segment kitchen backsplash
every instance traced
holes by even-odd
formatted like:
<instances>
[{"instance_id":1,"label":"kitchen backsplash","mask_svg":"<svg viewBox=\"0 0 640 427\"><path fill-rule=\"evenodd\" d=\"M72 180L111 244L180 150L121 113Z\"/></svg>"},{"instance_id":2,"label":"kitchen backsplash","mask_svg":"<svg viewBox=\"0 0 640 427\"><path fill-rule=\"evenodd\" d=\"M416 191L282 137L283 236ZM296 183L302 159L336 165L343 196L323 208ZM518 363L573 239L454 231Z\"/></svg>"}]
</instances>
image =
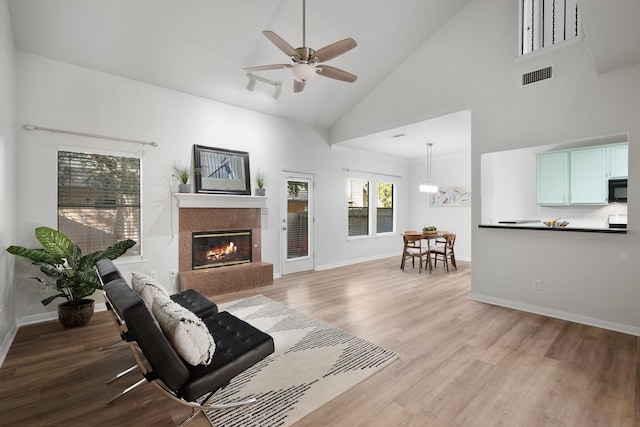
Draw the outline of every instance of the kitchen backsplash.
<instances>
[{"instance_id":1,"label":"kitchen backsplash","mask_svg":"<svg viewBox=\"0 0 640 427\"><path fill-rule=\"evenodd\" d=\"M562 218L564 220L569 221L571 226L576 227L583 227L608 228L608 218L610 214L627 214L627 203L612 203L605 206L561 206L557 207L541 206L538 207L538 218L542 220Z\"/></svg>"}]
</instances>

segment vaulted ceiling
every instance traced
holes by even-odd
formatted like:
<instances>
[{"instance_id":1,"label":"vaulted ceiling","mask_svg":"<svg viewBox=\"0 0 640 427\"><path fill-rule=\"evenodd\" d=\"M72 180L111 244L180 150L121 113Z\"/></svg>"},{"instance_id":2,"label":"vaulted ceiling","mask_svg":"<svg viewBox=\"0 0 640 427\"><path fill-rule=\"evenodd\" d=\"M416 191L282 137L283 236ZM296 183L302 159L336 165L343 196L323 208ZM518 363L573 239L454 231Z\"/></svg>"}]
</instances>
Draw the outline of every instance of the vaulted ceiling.
<instances>
[{"instance_id":1,"label":"vaulted ceiling","mask_svg":"<svg viewBox=\"0 0 640 427\"><path fill-rule=\"evenodd\" d=\"M253 92L246 90L248 78L243 68L257 65L289 63L287 56L262 34L262 30L272 30L296 48L302 45L302 0L8 0L16 49L108 73L297 121L327 130L359 102L471 0L307 0L306 5L306 44L315 50L350 36L358 43L356 48L332 60L328 64L358 75L356 83L348 83L318 76L307 84L303 92L293 94L293 79L290 69L256 72L260 77L284 84L280 99L273 99L273 86L258 81ZM636 25L640 14L640 0L616 0L614 9L609 3L596 0L579 0L587 42L592 50L596 70L601 73L640 62L640 26ZM466 126L466 150L470 141L470 114L464 112L433 123L389 131L377 138L379 149L369 140L354 141L348 146L405 158L413 158L424 153L424 141L429 139L427 132L436 129L438 138L446 138L444 125ZM423 131L419 140L406 142L390 153L386 138L399 133L409 133L412 137ZM460 138L459 129L450 128L449 138Z\"/></svg>"},{"instance_id":2,"label":"vaulted ceiling","mask_svg":"<svg viewBox=\"0 0 640 427\"><path fill-rule=\"evenodd\" d=\"M469 0L307 0L306 5L306 45L316 50L347 37L354 38L359 46L327 63L357 75L358 81L352 84L317 76L301 93L293 93L292 73L288 69L258 72L260 76L283 84L283 92L279 100L273 99L273 87L259 82L253 93L246 89L248 81L244 67L292 62L262 34L262 30L273 30L295 48L302 46L302 0L28 0L9 0L9 7L17 49L43 56L274 115L285 117L323 128L330 127L465 5Z\"/></svg>"}]
</instances>

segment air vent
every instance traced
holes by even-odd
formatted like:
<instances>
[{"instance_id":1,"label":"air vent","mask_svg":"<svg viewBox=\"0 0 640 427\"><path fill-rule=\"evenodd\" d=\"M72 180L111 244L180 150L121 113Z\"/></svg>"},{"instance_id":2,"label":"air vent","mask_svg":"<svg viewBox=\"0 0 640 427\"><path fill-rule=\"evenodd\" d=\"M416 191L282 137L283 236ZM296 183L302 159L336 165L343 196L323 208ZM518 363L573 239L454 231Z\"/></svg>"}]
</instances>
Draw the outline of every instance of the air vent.
<instances>
[{"instance_id":1,"label":"air vent","mask_svg":"<svg viewBox=\"0 0 640 427\"><path fill-rule=\"evenodd\" d=\"M529 72L522 75L522 86L524 86L541 81L552 78L553 76L553 72L552 65L544 68Z\"/></svg>"}]
</instances>

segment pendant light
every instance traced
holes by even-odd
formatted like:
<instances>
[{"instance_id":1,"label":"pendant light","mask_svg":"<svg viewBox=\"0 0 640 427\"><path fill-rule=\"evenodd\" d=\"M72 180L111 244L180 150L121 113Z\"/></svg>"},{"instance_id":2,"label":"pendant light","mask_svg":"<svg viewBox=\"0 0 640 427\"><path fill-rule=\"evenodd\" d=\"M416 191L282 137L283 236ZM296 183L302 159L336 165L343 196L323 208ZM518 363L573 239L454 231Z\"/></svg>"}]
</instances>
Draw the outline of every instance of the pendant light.
<instances>
[{"instance_id":1,"label":"pendant light","mask_svg":"<svg viewBox=\"0 0 640 427\"><path fill-rule=\"evenodd\" d=\"M438 192L438 186L432 182L431 177L431 169L432 149L433 143L427 143L427 175L428 181L422 183L419 187L419 192L434 193Z\"/></svg>"}]
</instances>

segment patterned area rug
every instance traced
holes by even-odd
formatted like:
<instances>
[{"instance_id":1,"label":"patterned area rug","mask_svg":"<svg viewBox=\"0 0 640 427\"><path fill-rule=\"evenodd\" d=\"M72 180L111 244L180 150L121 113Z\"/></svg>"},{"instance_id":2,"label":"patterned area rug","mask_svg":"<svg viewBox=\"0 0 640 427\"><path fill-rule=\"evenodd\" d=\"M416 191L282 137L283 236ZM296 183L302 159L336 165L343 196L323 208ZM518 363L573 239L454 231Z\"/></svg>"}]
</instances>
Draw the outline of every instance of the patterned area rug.
<instances>
[{"instance_id":1,"label":"patterned area rug","mask_svg":"<svg viewBox=\"0 0 640 427\"><path fill-rule=\"evenodd\" d=\"M253 397L258 398L256 403L226 410L205 412L214 426L240 427L253 426L288 426L322 405L365 379L396 359L397 354L354 336L317 319L302 314L264 296L260 295L220 305L220 310L229 312L271 335L276 343L274 353L235 378L225 389L218 391L215 403L226 403Z\"/></svg>"}]
</instances>

